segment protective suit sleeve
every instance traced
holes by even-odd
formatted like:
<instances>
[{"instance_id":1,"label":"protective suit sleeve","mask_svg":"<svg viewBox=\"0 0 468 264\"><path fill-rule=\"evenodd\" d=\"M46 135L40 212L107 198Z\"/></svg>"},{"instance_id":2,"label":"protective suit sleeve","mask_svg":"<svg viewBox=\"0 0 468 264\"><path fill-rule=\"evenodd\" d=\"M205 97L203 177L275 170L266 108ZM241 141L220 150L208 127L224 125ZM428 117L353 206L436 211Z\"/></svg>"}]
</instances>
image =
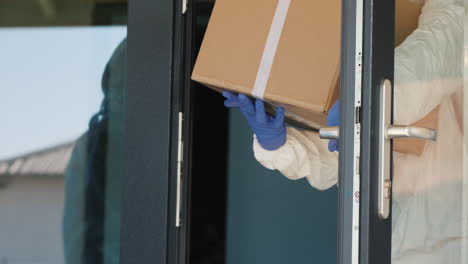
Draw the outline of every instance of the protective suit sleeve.
<instances>
[{"instance_id":1,"label":"protective suit sleeve","mask_svg":"<svg viewBox=\"0 0 468 264\"><path fill-rule=\"evenodd\" d=\"M294 180L300 179L306 177L310 184L317 189L322 190L328 189L337 183L338 167L338 153L328 151L328 141L320 139L317 133L313 132L298 130L294 128L288 127L286 143L281 147L274 151L269 151L262 148L258 142L255 135L253 146L255 158L266 168L279 171L288 178Z\"/></svg>"},{"instance_id":2,"label":"protective suit sleeve","mask_svg":"<svg viewBox=\"0 0 468 264\"><path fill-rule=\"evenodd\" d=\"M463 24L464 8L457 0L433 1L429 0L424 6L420 15L418 28L395 50L395 89L394 93L395 99L395 123L401 125L409 125L424 117L436 107L443 99L456 91L462 85L463 33Z\"/></svg>"}]
</instances>

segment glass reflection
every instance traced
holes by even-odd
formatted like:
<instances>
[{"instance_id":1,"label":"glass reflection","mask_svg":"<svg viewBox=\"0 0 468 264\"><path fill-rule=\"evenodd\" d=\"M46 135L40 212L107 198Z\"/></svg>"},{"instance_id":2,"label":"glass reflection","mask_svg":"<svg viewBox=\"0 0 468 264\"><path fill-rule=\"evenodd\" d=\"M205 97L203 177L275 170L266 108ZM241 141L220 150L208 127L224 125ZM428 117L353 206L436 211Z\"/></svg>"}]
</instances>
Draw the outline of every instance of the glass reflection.
<instances>
[{"instance_id":1,"label":"glass reflection","mask_svg":"<svg viewBox=\"0 0 468 264\"><path fill-rule=\"evenodd\" d=\"M0 3L0 58L0 86L3 93L0 108L3 123L0 144L0 208L2 215L0 223L0 263L30 264L45 263L119 263L120 229L120 196L121 190L124 95L126 84L126 1L67 1L41 0L37 1L8 1Z\"/></svg>"},{"instance_id":2,"label":"glass reflection","mask_svg":"<svg viewBox=\"0 0 468 264\"><path fill-rule=\"evenodd\" d=\"M412 125L436 129L438 134L437 141L429 142L414 140L394 140L394 166L392 263L466 263L467 218L466 201L468 179L463 170L464 159L467 149L463 132L464 106L463 98L465 91L463 84L463 20L465 12L462 2L457 0L434 0L420 1L416 4L407 0L398 0L397 4L396 31L399 24L408 26L404 21L409 16L401 16L401 6L410 6L421 11L415 13L416 24L395 51L394 122L400 125Z\"/></svg>"},{"instance_id":3,"label":"glass reflection","mask_svg":"<svg viewBox=\"0 0 468 264\"><path fill-rule=\"evenodd\" d=\"M88 131L77 140L72 157L65 173L65 185L66 195L63 227L65 256L68 263L102 263L102 259L106 259L106 263L118 263L120 234L120 188L122 173L123 108L123 99L126 80L126 39L119 44L106 67L102 79L102 90L104 95L99 112L90 119Z\"/></svg>"}]
</instances>

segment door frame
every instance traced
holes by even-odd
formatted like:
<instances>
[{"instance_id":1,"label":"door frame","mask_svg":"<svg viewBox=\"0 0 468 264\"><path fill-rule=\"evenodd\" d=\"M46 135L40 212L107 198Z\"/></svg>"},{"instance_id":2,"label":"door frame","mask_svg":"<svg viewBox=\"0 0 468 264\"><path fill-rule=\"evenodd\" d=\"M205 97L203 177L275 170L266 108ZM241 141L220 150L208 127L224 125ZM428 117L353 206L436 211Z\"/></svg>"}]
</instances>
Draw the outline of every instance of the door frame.
<instances>
[{"instance_id":1,"label":"door frame","mask_svg":"<svg viewBox=\"0 0 468 264\"><path fill-rule=\"evenodd\" d=\"M342 0L341 54L340 87L340 125L339 130L340 146L339 159L338 196L337 249L337 264L359 264L359 233L360 225L359 221L360 195L360 173L359 169L360 151L360 115L362 80L362 54L363 0Z\"/></svg>"},{"instance_id":2,"label":"door frame","mask_svg":"<svg viewBox=\"0 0 468 264\"><path fill-rule=\"evenodd\" d=\"M387 220L382 220L378 214L378 183L379 167L378 154L381 150L379 144L380 124L380 104L381 86L386 78L394 84L394 48L395 0L380 1L376 0L364 0L363 69L362 109L361 146L361 204L360 217L361 221L360 236L360 264L391 264L392 221L391 204L392 199L390 199L390 214Z\"/></svg>"},{"instance_id":3,"label":"door frame","mask_svg":"<svg viewBox=\"0 0 468 264\"><path fill-rule=\"evenodd\" d=\"M391 210L388 220L381 220L378 215L378 165L379 139L379 110L380 87L384 79L389 79L393 83L394 49L394 34L395 0L388 1L366 0L342 0L342 30L341 79L340 102L341 106L340 127L339 189L338 254L338 264L391 264Z\"/></svg>"},{"instance_id":4,"label":"door frame","mask_svg":"<svg viewBox=\"0 0 468 264\"><path fill-rule=\"evenodd\" d=\"M182 65L183 52L181 46L183 42L183 26L182 1L167 0L163 1L140 0L128 2L128 28L127 87L125 95L124 177L122 183L122 199L120 263L177 263L179 244L179 229L175 225L177 193L178 148L179 112L181 112Z\"/></svg>"}]
</instances>

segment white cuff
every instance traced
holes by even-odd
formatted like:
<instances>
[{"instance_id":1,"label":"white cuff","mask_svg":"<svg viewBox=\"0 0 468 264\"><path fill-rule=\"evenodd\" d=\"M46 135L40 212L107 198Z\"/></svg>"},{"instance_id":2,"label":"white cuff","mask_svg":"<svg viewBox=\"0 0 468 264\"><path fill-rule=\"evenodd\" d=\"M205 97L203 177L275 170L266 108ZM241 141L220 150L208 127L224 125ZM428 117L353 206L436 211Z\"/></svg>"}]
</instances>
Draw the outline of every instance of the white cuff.
<instances>
[{"instance_id":1,"label":"white cuff","mask_svg":"<svg viewBox=\"0 0 468 264\"><path fill-rule=\"evenodd\" d=\"M290 143L288 138L283 146L278 149L271 151L264 149L259 143L255 134L253 136L253 148L255 157L258 162L268 169L273 170L285 171L294 161L296 158L291 148Z\"/></svg>"}]
</instances>

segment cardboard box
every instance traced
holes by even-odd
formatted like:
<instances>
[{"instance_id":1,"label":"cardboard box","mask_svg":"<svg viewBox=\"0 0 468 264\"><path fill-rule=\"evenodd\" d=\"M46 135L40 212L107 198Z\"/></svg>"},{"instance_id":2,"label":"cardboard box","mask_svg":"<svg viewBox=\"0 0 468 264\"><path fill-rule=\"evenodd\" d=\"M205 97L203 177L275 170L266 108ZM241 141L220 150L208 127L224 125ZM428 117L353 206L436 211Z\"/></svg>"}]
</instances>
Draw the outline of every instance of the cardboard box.
<instances>
[{"instance_id":1,"label":"cardboard box","mask_svg":"<svg viewBox=\"0 0 468 264\"><path fill-rule=\"evenodd\" d=\"M406 38L408 36L417 28L418 24L419 15L421 14L421 10L422 6L409 1L410 0L396 0L395 3L396 12L395 17L396 15L395 22L395 47L400 45Z\"/></svg>"},{"instance_id":2,"label":"cardboard box","mask_svg":"<svg viewBox=\"0 0 468 264\"><path fill-rule=\"evenodd\" d=\"M421 155L423 152L426 145L429 141L417 139L410 139L400 138L393 140L393 150L397 152L415 155ZM432 111L428 114L422 119L411 125L414 126L428 128L437 130L438 126L439 106Z\"/></svg>"},{"instance_id":3,"label":"cardboard box","mask_svg":"<svg viewBox=\"0 0 468 264\"><path fill-rule=\"evenodd\" d=\"M340 39L341 35L341 0L315 1L283 0L217 0L192 74L192 79L218 91L225 90L248 94L285 108L288 122L311 128L318 128L326 124L327 112L339 96ZM395 46L401 44L407 36L413 32L417 25L421 7L406 0L396 0L396 20ZM418 151L424 146L424 141L412 141ZM396 143L397 149L401 145ZM407 147L400 150L406 151Z\"/></svg>"},{"instance_id":4,"label":"cardboard box","mask_svg":"<svg viewBox=\"0 0 468 264\"><path fill-rule=\"evenodd\" d=\"M326 124L327 112L338 97L339 83L341 16L341 0L319 1L275 0L217 0L215 4L191 79L217 90L228 90L248 94L285 108L287 117L313 128L318 128ZM405 0L397 0L396 44L398 44L416 28L420 7Z\"/></svg>"},{"instance_id":5,"label":"cardboard box","mask_svg":"<svg viewBox=\"0 0 468 264\"><path fill-rule=\"evenodd\" d=\"M224 89L248 94L285 107L288 116L315 128L325 124L326 112L337 99L340 57L341 0L319 1L275 0L217 0L214 7L192 76L192 79L215 89Z\"/></svg>"},{"instance_id":6,"label":"cardboard box","mask_svg":"<svg viewBox=\"0 0 468 264\"><path fill-rule=\"evenodd\" d=\"M427 144L434 144L424 140L412 139L394 139L393 150L402 153L417 155L418 156L422 154ZM452 101L454 108L455 118L459 128L461 132L463 128L463 89L460 89L450 97ZM440 119L439 117L440 105L422 119L413 124L414 126L421 127L429 128L438 131L439 129L438 123Z\"/></svg>"}]
</instances>

